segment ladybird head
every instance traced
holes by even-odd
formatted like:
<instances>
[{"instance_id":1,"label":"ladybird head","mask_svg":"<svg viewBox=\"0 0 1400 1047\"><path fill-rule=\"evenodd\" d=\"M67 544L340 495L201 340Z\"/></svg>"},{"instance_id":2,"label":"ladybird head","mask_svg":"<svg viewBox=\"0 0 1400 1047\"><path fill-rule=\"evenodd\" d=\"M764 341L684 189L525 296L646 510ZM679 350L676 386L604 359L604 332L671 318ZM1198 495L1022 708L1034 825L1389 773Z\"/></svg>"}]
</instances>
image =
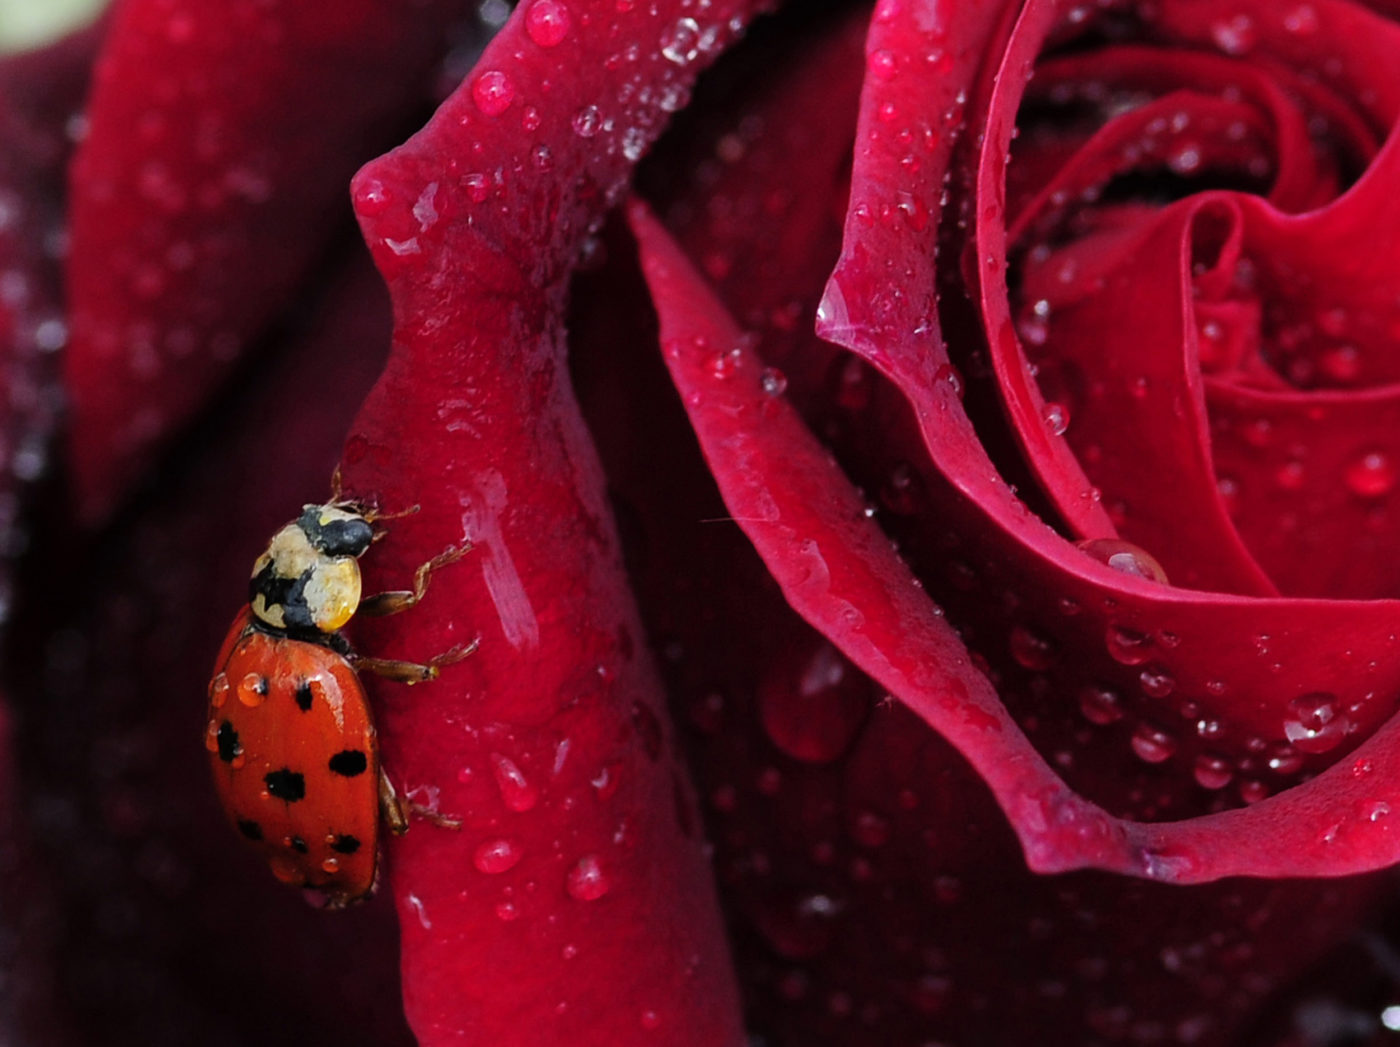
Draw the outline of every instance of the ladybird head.
<instances>
[{"instance_id":1,"label":"ladybird head","mask_svg":"<svg viewBox=\"0 0 1400 1047\"><path fill-rule=\"evenodd\" d=\"M298 519L277 532L254 566L250 589L250 601L254 615L262 622L277 629L302 632L334 633L348 622L360 603L361 581L357 558L366 551L375 535L366 516L342 504L306 505Z\"/></svg>"}]
</instances>

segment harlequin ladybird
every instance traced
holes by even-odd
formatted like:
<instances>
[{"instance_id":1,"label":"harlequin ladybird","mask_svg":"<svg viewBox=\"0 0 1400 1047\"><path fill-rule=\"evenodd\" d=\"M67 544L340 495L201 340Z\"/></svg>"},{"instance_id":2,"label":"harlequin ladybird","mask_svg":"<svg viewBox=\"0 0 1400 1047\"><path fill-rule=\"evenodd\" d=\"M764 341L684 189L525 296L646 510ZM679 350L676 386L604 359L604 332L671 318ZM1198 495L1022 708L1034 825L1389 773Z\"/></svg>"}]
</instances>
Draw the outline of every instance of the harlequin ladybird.
<instances>
[{"instance_id":1,"label":"harlequin ladybird","mask_svg":"<svg viewBox=\"0 0 1400 1047\"><path fill-rule=\"evenodd\" d=\"M278 531L253 567L249 602L236 617L218 655L210 685L206 742L219 798L239 834L265 856L278 880L322 891L330 907L340 907L371 894L376 882L380 816L396 835L407 830L410 807L396 793L380 764L372 710L356 670L368 670L407 684L432 680L445 665L470 655L476 643L455 648L423 664L359 656L339 631L355 613L383 615L405 610L422 599L434 571L466 554L470 546L451 548L418 568L412 590L388 592L362 599L359 560L378 535L372 524L381 517L347 503L306 506L300 517Z\"/></svg>"}]
</instances>

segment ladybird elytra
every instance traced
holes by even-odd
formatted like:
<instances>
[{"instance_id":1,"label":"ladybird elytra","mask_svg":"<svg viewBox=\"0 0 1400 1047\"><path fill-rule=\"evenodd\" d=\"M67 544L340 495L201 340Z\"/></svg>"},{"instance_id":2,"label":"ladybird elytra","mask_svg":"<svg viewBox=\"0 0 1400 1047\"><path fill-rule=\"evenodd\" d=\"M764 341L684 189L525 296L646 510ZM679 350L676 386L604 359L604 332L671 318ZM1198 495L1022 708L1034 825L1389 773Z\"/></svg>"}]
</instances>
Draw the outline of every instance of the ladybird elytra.
<instances>
[{"instance_id":1,"label":"ladybird elytra","mask_svg":"<svg viewBox=\"0 0 1400 1047\"><path fill-rule=\"evenodd\" d=\"M330 907L339 907L371 894L376 882L380 819L384 816L395 833L406 831L408 809L382 771L372 711L356 665L405 683L434 679L440 668L474 651L476 642L450 650L424 664L355 656L339 631L358 609L381 614L404 610L421 600L433 571L465 554L470 546L450 549L418 568L411 591L381 593L363 606L358 559L376 538L370 515L346 503L305 506L299 518L280 529L253 565L248 604L238 613L221 647L208 690L209 710L205 736L217 792L231 822L248 845L260 851L278 881L321 890Z\"/></svg>"}]
</instances>

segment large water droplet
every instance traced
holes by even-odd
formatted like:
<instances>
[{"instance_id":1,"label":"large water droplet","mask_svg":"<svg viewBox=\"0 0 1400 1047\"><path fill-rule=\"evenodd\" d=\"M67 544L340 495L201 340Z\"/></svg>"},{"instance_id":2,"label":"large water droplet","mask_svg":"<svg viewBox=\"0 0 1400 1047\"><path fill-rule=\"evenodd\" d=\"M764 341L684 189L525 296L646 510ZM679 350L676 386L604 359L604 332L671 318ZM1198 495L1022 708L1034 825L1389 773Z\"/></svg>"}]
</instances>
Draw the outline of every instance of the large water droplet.
<instances>
[{"instance_id":1,"label":"large water droplet","mask_svg":"<svg viewBox=\"0 0 1400 1047\"><path fill-rule=\"evenodd\" d=\"M1163 584L1169 583L1166 572L1155 558L1141 547L1120 539L1090 539L1077 543L1078 548L1093 558L1119 572Z\"/></svg>"},{"instance_id":2,"label":"large water droplet","mask_svg":"<svg viewBox=\"0 0 1400 1047\"><path fill-rule=\"evenodd\" d=\"M1328 692L1311 692L1293 699L1289 704L1287 717L1284 722L1284 734L1294 747L1305 753L1319 753L1328 751L1340 743L1351 727L1351 721L1342 708L1336 695Z\"/></svg>"},{"instance_id":3,"label":"large water droplet","mask_svg":"<svg viewBox=\"0 0 1400 1047\"><path fill-rule=\"evenodd\" d=\"M831 645L822 641L805 661L782 666L764 681L759 694L759 713L764 729L777 748L795 759L815 763L829 762L840 756L854 739L869 713L873 699L871 683Z\"/></svg>"}]
</instances>

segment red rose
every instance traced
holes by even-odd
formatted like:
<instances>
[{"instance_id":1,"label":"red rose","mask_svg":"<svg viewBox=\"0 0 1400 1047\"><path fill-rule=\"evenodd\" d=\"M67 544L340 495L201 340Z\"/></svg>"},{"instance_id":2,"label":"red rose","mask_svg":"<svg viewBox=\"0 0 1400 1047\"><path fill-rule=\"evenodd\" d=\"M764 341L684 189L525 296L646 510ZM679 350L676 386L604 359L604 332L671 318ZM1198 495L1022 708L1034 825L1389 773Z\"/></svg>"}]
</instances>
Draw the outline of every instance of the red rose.
<instances>
[{"instance_id":1,"label":"red rose","mask_svg":"<svg viewBox=\"0 0 1400 1047\"><path fill-rule=\"evenodd\" d=\"M713 1044L1066 1043L1319 1044L1382 1036L1394 981L1374 909L1384 869L1400 852L1394 700L1400 664L1387 546L1397 474L1388 343L1400 326L1391 263L1397 25L1357 2L952 3L792 4L770 17L752 0L526 0L416 135L469 6L445 0L222 4L121 0L103 27L0 68L0 237L7 506L23 499L25 532L6 524L15 590L3 729L10 1012L16 1042L300 1043ZM347 494L406 510L365 558L369 589L402 587L416 565L464 539L475 546L411 613L355 629L360 649L422 659L479 635L479 653L421 689L372 684L389 772L415 799L465 823L458 833L423 822L389 846L381 899L339 916L309 910L240 851L207 787L201 741L208 667L266 535L326 489L338 455ZM61 473L36 485L53 419L57 347L67 399ZM347 225L346 188L388 299Z\"/></svg>"}]
</instances>

